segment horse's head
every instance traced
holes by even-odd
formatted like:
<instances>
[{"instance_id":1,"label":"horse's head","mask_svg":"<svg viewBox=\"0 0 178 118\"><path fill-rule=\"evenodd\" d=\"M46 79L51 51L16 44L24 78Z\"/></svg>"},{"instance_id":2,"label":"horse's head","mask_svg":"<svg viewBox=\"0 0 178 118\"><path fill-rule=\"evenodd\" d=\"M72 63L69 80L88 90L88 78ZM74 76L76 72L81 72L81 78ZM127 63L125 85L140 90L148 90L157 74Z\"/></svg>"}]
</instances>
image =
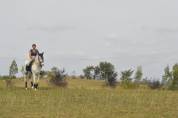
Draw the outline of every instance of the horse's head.
<instances>
[{"instance_id":1,"label":"horse's head","mask_svg":"<svg viewBox=\"0 0 178 118\"><path fill-rule=\"evenodd\" d=\"M44 52L40 53L39 54L39 59L40 63L43 63L44 61Z\"/></svg>"}]
</instances>

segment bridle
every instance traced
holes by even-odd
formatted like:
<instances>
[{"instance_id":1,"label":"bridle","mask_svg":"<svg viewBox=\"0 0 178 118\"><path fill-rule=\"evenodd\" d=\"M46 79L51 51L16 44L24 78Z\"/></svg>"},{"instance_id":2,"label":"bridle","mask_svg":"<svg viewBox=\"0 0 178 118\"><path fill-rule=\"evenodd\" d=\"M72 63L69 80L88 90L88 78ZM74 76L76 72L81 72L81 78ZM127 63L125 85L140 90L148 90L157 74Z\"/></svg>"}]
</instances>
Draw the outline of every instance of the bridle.
<instances>
[{"instance_id":1,"label":"bridle","mask_svg":"<svg viewBox=\"0 0 178 118\"><path fill-rule=\"evenodd\" d=\"M38 56L38 60L41 66L42 66L44 61L43 54L39 54Z\"/></svg>"}]
</instances>

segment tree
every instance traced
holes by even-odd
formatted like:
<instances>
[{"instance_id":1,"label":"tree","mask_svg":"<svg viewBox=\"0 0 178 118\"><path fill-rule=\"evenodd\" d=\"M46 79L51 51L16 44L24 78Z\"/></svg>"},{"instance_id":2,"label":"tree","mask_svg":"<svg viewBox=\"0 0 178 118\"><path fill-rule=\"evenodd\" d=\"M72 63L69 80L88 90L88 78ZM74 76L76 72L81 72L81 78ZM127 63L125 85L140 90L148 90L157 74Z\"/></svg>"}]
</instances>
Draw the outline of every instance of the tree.
<instances>
[{"instance_id":1,"label":"tree","mask_svg":"<svg viewBox=\"0 0 178 118\"><path fill-rule=\"evenodd\" d=\"M116 79L118 75L117 72L113 72L115 71L111 72L111 74L112 75L108 76L108 83L106 84L109 84L111 86L115 86L116 82Z\"/></svg>"},{"instance_id":2,"label":"tree","mask_svg":"<svg viewBox=\"0 0 178 118\"><path fill-rule=\"evenodd\" d=\"M117 72L115 72L114 64L113 66L111 63L107 62L99 62L101 63L97 66L87 66L84 70L83 68L84 76L88 79L101 79L106 81L107 85L113 86L113 84L114 86L116 82Z\"/></svg>"},{"instance_id":3,"label":"tree","mask_svg":"<svg viewBox=\"0 0 178 118\"><path fill-rule=\"evenodd\" d=\"M131 81L133 79L131 77L134 71L130 69L128 70L122 71L121 74L121 80L124 81Z\"/></svg>"},{"instance_id":4,"label":"tree","mask_svg":"<svg viewBox=\"0 0 178 118\"><path fill-rule=\"evenodd\" d=\"M94 79L94 67L92 66L87 66L84 70L83 68L84 76L88 79ZM92 74L92 72L93 72L93 73Z\"/></svg>"},{"instance_id":5,"label":"tree","mask_svg":"<svg viewBox=\"0 0 178 118\"><path fill-rule=\"evenodd\" d=\"M131 77L134 71L130 69L128 70L122 71L121 74L121 78L122 82L131 82L132 78Z\"/></svg>"},{"instance_id":6,"label":"tree","mask_svg":"<svg viewBox=\"0 0 178 118\"><path fill-rule=\"evenodd\" d=\"M111 75L114 71L114 65L110 64L112 63L106 62L100 62L99 66L101 73L101 75L102 79L106 79L104 80L108 79L109 75L110 77Z\"/></svg>"},{"instance_id":7,"label":"tree","mask_svg":"<svg viewBox=\"0 0 178 118\"><path fill-rule=\"evenodd\" d=\"M164 70L164 75L162 77L162 82L165 87L170 87L172 83L173 78L173 74L170 70L169 66L167 66Z\"/></svg>"},{"instance_id":8,"label":"tree","mask_svg":"<svg viewBox=\"0 0 178 118\"><path fill-rule=\"evenodd\" d=\"M143 75L142 68L141 66L138 66L136 72L135 71L135 75L134 79L135 77L135 82L140 82L140 80L141 80Z\"/></svg>"},{"instance_id":9,"label":"tree","mask_svg":"<svg viewBox=\"0 0 178 118\"><path fill-rule=\"evenodd\" d=\"M100 62L99 66L101 75L101 78L105 80L107 84L111 86L115 85L116 82L117 72L115 72L115 70L114 65L109 62Z\"/></svg>"},{"instance_id":10,"label":"tree","mask_svg":"<svg viewBox=\"0 0 178 118\"><path fill-rule=\"evenodd\" d=\"M10 67L9 71L9 75L10 77L14 77L18 72L18 68L17 64L15 60L13 60Z\"/></svg>"},{"instance_id":11,"label":"tree","mask_svg":"<svg viewBox=\"0 0 178 118\"><path fill-rule=\"evenodd\" d=\"M133 85L135 84L132 84L132 78L131 77L134 71L130 69L128 70L122 71L121 74L121 79L120 77L121 81L121 85L125 88L129 88L134 87Z\"/></svg>"},{"instance_id":12,"label":"tree","mask_svg":"<svg viewBox=\"0 0 178 118\"><path fill-rule=\"evenodd\" d=\"M20 72L21 70L21 72L24 77L25 73L25 68L26 67L22 66Z\"/></svg>"},{"instance_id":13,"label":"tree","mask_svg":"<svg viewBox=\"0 0 178 118\"><path fill-rule=\"evenodd\" d=\"M94 71L94 79L101 79L101 71L99 66L95 66Z\"/></svg>"},{"instance_id":14,"label":"tree","mask_svg":"<svg viewBox=\"0 0 178 118\"><path fill-rule=\"evenodd\" d=\"M173 67L173 78L172 82L171 89L178 89L178 64L175 64Z\"/></svg>"}]
</instances>

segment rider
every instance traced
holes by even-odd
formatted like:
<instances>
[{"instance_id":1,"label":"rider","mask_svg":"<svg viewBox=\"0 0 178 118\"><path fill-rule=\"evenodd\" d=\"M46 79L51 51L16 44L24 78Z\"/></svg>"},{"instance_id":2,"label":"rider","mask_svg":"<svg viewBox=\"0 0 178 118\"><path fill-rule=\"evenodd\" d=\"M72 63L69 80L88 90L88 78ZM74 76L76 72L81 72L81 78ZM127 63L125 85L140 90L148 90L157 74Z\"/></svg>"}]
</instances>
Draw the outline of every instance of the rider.
<instances>
[{"instance_id":1,"label":"rider","mask_svg":"<svg viewBox=\"0 0 178 118\"><path fill-rule=\"evenodd\" d=\"M35 47L37 47L36 44L32 44L32 49L30 49L29 54L29 59L26 65L26 69L27 71L31 71L31 66L37 55L39 55L39 52L37 48Z\"/></svg>"},{"instance_id":2,"label":"rider","mask_svg":"<svg viewBox=\"0 0 178 118\"><path fill-rule=\"evenodd\" d=\"M31 61L33 61L39 53L38 49L35 47L37 47L35 43L34 45L33 43L32 48L29 52L29 56Z\"/></svg>"}]
</instances>

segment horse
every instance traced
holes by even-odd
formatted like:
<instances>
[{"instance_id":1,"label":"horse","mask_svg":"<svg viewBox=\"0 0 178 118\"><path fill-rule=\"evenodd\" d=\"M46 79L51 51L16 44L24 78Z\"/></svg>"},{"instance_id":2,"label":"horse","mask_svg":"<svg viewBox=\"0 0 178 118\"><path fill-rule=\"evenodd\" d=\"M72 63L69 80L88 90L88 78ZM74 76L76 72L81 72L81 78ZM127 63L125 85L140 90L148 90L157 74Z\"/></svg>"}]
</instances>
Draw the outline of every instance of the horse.
<instances>
[{"instance_id":1,"label":"horse","mask_svg":"<svg viewBox=\"0 0 178 118\"><path fill-rule=\"evenodd\" d=\"M31 82L31 87L35 89L36 90L38 89L38 85L40 78L41 70L43 65L44 59L43 55L45 54L43 53L39 53L30 63L28 66L26 64L26 71L24 79L25 79L25 87L27 90L28 86L28 80L31 79L32 79Z\"/></svg>"}]
</instances>

